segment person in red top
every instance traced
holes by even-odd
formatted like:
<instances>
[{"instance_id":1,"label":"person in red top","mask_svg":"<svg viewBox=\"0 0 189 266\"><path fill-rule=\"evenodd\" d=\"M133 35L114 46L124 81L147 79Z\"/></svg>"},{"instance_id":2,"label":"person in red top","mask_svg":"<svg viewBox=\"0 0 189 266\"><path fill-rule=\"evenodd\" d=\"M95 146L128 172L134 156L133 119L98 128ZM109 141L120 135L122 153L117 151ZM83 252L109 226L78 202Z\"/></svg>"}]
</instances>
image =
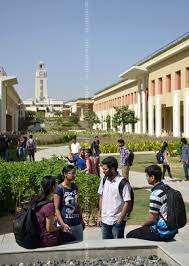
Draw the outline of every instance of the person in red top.
<instances>
[{"instance_id":1,"label":"person in red top","mask_svg":"<svg viewBox=\"0 0 189 266\"><path fill-rule=\"evenodd\" d=\"M68 233L69 232L64 232L64 228L60 226L59 227L55 226L56 221L55 218L55 209L53 201L52 201L56 186L56 182L54 177L50 176L45 176L42 181L41 184L42 190L42 194L35 199L35 200L40 201L47 201L47 203L40 208L36 209L36 213L38 224L38 228L40 235L40 247L45 247L54 246L66 243L75 240L75 239L72 234Z\"/></svg>"},{"instance_id":2,"label":"person in red top","mask_svg":"<svg viewBox=\"0 0 189 266\"><path fill-rule=\"evenodd\" d=\"M92 154L91 149L86 149L85 152L86 167L86 173L93 174L92 167L92 160L91 156Z\"/></svg>"}]
</instances>

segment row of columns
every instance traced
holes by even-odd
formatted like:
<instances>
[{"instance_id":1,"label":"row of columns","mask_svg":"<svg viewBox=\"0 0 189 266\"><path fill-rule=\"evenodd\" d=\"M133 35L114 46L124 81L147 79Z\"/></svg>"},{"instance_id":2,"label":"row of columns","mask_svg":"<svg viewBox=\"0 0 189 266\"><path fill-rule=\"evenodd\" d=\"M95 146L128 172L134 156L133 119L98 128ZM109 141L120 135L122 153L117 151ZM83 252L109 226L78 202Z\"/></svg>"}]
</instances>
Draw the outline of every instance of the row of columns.
<instances>
[{"instance_id":1,"label":"row of columns","mask_svg":"<svg viewBox=\"0 0 189 266\"><path fill-rule=\"evenodd\" d=\"M141 78L138 83L137 104L134 105L135 116L139 119L135 126L134 132L139 134L144 133L142 134L156 135L157 137L161 136L162 132L162 94L154 96L150 95L148 97L148 104L147 106L146 87L146 82L145 78ZM180 120L181 115L180 110L180 90L173 90L173 97L172 101L173 105L173 137L180 137L181 133ZM184 136L189 138L189 88L185 88L184 91ZM103 119L109 114L111 118L111 129L112 127L112 122L113 112L114 108L110 110L108 110L98 113L101 114L101 122L103 130L107 129L106 123ZM126 125L126 132L132 132L132 125ZM147 112L148 114L148 132L147 131ZM155 113L153 112L155 108ZM155 120L155 125L153 124Z\"/></svg>"}]
</instances>

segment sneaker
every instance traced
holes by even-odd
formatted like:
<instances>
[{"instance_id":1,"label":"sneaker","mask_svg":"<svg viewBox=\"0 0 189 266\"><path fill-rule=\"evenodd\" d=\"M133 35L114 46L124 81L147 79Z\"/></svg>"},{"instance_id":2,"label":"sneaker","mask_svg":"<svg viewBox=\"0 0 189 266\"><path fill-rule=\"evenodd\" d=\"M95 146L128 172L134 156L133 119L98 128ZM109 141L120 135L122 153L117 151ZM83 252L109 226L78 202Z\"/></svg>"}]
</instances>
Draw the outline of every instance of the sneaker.
<instances>
[{"instance_id":1,"label":"sneaker","mask_svg":"<svg viewBox=\"0 0 189 266\"><path fill-rule=\"evenodd\" d=\"M189 179L189 178L185 178L185 181L188 181Z\"/></svg>"}]
</instances>

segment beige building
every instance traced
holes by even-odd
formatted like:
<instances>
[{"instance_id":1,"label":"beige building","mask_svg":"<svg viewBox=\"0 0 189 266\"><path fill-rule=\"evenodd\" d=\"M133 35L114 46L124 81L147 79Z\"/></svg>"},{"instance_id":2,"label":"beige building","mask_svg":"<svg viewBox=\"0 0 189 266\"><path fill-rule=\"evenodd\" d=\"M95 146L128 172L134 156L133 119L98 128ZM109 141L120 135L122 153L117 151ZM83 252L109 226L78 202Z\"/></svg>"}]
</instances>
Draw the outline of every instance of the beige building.
<instances>
[{"instance_id":1,"label":"beige building","mask_svg":"<svg viewBox=\"0 0 189 266\"><path fill-rule=\"evenodd\" d=\"M77 113L80 119L80 121L83 121L84 119L85 113L93 110L93 106L94 100L90 98L79 98L76 100L74 100L66 103L67 106L70 106L70 113Z\"/></svg>"},{"instance_id":2,"label":"beige building","mask_svg":"<svg viewBox=\"0 0 189 266\"><path fill-rule=\"evenodd\" d=\"M17 82L17 78L13 76L8 76L2 67L0 69L0 132L13 131L17 132L19 129L19 121L24 115L24 111L22 101L15 89L14 86Z\"/></svg>"},{"instance_id":3,"label":"beige building","mask_svg":"<svg viewBox=\"0 0 189 266\"><path fill-rule=\"evenodd\" d=\"M176 137L184 136L189 138L189 32L176 40L170 43L139 62L119 76L122 80L96 93L94 97L94 110L98 116L101 122L98 127L104 130L107 130L107 125L104 121L109 113L111 120L115 111L113 107L116 106L120 107L126 105L135 112L135 114L139 119L135 126L128 125L126 129L127 132L143 133L146 134L160 136L164 133L172 135Z\"/></svg>"}]
</instances>

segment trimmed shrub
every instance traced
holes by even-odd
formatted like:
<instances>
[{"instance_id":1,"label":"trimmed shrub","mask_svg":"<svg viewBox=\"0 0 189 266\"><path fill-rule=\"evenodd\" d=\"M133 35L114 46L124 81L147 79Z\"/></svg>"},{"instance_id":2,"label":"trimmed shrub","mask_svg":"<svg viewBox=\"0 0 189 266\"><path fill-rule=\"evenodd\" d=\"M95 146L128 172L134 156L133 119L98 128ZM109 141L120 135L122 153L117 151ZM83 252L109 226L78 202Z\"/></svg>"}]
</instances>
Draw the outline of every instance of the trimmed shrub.
<instances>
[{"instance_id":1,"label":"trimmed shrub","mask_svg":"<svg viewBox=\"0 0 189 266\"><path fill-rule=\"evenodd\" d=\"M52 157L52 159L39 161L40 162L16 162L10 163L2 162L0 165L0 211L7 210L15 211L16 207L20 206L21 202L30 200L34 195L40 194L40 185L42 178L46 175L51 175L56 177L58 184L61 180L61 176L60 174L63 167L66 163L63 158ZM87 212L89 216L94 210L96 213L98 206L98 196L97 192L99 184L99 177L92 175L86 174L79 171L77 173L76 183L79 188L79 199L81 207L86 214Z\"/></svg>"}]
</instances>

